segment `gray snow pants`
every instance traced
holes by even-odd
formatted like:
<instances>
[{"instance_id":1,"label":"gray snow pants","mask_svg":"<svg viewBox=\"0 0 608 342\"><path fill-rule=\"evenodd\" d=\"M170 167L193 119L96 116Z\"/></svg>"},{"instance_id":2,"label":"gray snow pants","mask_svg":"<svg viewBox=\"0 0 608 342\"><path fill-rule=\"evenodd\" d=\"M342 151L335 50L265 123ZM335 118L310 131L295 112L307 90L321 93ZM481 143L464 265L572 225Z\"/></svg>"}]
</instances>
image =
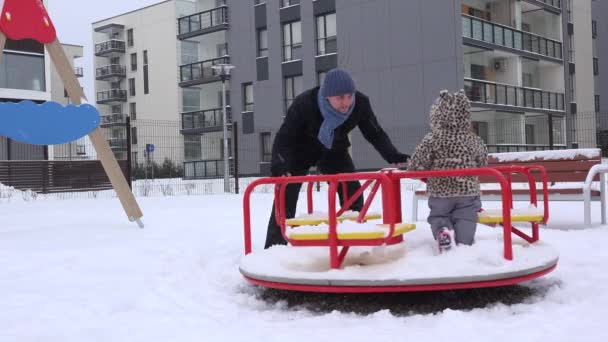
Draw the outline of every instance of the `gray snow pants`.
<instances>
[{"instance_id":1,"label":"gray snow pants","mask_svg":"<svg viewBox=\"0 0 608 342\"><path fill-rule=\"evenodd\" d=\"M433 237L436 239L438 231L444 226L454 231L456 243L469 245L473 244L477 225L478 213L481 207L480 196L466 196L464 197L430 197L428 201L429 208L431 209L427 220L431 227Z\"/></svg>"}]
</instances>

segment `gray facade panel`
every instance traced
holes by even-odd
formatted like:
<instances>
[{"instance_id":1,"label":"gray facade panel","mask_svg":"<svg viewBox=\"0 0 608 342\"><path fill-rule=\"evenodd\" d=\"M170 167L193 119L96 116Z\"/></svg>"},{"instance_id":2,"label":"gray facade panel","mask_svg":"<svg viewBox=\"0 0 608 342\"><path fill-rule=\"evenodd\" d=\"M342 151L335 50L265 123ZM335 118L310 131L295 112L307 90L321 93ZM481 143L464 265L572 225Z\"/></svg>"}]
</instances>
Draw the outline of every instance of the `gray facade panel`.
<instances>
[{"instance_id":1,"label":"gray facade panel","mask_svg":"<svg viewBox=\"0 0 608 342\"><path fill-rule=\"evenodd\" d=\"M280 19L281 23L286 23L300 20L301 16L300 15L300 5L296 5L287 7L280 9Z\"/></svg>"},{"instance_id":2,"label":"gray facade panel","mask_svg":"<svg viewBox=\"0 0 608 342\"><path fill-rule=\"evenodd\" d=\"M243 135L244 134L250 134L255 132L254 127L254 112L243 112L242 115L242 122L241 126Z\"/></svg>"},{"instance_id":3,"label":"gray facade panel","mask_svg":"<svg viewBox=\"0 0 608 342\"><path fill-rule=\"evenodd\" d=\"M283 77L288 77L302 75L302 62L303 61L300 60L296 61L292 61L288 63L282 63L282 71Z\"/></svg>"},{"instance_id":4,"label":"gray facade panel","mask_svg":"<svg viewBox=\"0 0 608 342\"><path fill-rule=\"evenodd\" d=\"M254 9L255 21L255 25L256 29L259 28L263 28L267 26L266 13L266 3L255 6Z\"/></svg>"},{"instance_id":5,"label":"gray facade panel","mask_svg":"<svg viewBox=\"0 0 608 342\"><path fill-rule=\"evenodd\" d=\"M261 81L268 80L269 77L268 72L268 58L262 57L256 59L256 67L257 81Z\"/></svg>"},{"instance_id":6,"label":"gray facade panel","mask_svg":"<svg viewBox=\"0 0 608 342\"><path fill-rule=\"evenodd\" d=\"M331 54L327 55L324 55L315 57L315 70L318 72L325 72L337 67L337 54Z\"/></svg>"},{"instance_id":7,"label":"gray facade panel","mask_svg":"<svg viewBox=\"0 0 608 342\"><path fill-rule=\"evenodd\" d=\"M335 0L318 0L313 2L313 11L315 16L328 13L334 12L336 8Z\"/></svg>"},{"instance_id":8,"label":"gray facade panel","mask_svg":"<svg viewBox=\"0 0 608 342\"><path fill-rule=\"evenodd\" d=\"M608 130L608 1L592 1L592 14L593 18L597 23L596 52L596 57L598 58L599 68L599 74L596 78L596 95L600 95L600 107L599 128L603 130Z\"/></svg>"},{"instance_id":9,"label":"gray facade panel","mask_svg":"<svg viewBox=\"0 0 608 342\"><path fill-rule=\"evenodd\" d=\"M348 70L353 76L358 88L369 96L376 116L399 150L410 154L428 129L428 108L441 89L458 90L463 84L462 48L461 43L460 0L438 1L418 0L371 0L365 1L335 0L338 52L335 58L337 66ZM266 5L266 26L268 30L268 80L254 82L255 124L255 133L239 136L240 147L240 169L245 175L260 172L260 132L271 132L273 138L285 115L284 104L281 21L280 0L267 0ZM256 50L254 33L256 26L253 6L250 2L230 1L231 28L228 34L231 59L235 66L231 91L234 95L233 108L235 112L241 111L241 93L240 84L257 79L258 64L255 56ZM314 2L305 0L297 7L302 23L302 59L301 63L303 90L317 85L317 68L315 26L315 12L326 0ZM371 169L388 166L363 138L356 129L352 134L353 158L357 167Z\"/></svg>"}]
</instances>

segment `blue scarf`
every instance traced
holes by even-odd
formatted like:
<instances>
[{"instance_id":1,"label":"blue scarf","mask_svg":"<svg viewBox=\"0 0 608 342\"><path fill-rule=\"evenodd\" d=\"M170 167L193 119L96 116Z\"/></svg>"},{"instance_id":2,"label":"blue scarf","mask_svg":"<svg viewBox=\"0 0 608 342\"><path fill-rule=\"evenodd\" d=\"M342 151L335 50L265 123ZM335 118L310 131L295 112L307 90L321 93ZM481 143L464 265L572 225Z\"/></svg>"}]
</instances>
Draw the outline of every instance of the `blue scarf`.
<instances>
[{"instance_id":1,"label":"blue scarf","mask_svg":"<svg viewBox=\"0 0 608 342\"><path fill-rule=\"evenodd\" d=\"M340 113L333 108L327 99L321 96L321 91L318 92L318 102L320 111L324 119L320 127L318 138L321 143L328 149L332 148L334 137L334 130L344 122L349 117L353 110L355 105L355 99L353 93L353 103L347 113Z\"/></svg>"}]
</instances>

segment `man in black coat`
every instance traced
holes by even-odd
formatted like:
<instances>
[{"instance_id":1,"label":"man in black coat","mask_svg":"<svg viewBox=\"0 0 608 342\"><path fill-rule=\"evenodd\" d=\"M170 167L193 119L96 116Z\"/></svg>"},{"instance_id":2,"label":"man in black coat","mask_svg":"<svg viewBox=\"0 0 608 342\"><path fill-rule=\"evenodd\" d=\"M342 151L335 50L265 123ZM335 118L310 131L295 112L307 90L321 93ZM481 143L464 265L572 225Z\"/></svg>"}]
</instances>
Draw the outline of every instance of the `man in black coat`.
<instances>
[{"instance_id":1,"label":"man in black coat","mask_svg":"<svg viewBox=\"0 0 608 342\"><path fill-rule=\"evenodd\" d=\"M367 96L356 90L353 79L345 70L334 69L327 73L322 85L304 92L295 98L288 110L286 117L275 138L272 151L271 176L297 176L306 175L311 167L315 165L322 174L333 174L355 172L354 164L348 152L350 145L348 135L357 125L365 137L388 163L395 164L405 163L410 156L397 151L387 135L380 126L371 108L370 102ZM268 226L265 248L278 244L287 244L275 220L274 204ZM286 218L294 217L301 185L299 182L286 186ZM347 190L349 197L361 187L358 181L347 182ZM360 196L348 209L359 212L363 206L363 196ZM338 191L341 205L344 203L342 191Z\"/></svg>"}]
</instances>

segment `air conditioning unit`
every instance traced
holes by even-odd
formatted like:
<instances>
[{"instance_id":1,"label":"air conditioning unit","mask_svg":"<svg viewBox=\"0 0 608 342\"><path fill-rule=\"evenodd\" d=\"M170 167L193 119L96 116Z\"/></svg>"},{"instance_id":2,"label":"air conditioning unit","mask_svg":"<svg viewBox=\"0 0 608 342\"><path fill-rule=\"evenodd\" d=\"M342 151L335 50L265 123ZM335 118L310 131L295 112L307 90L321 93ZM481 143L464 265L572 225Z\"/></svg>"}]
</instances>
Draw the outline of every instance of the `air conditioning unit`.
<instances>
[{"instance_id":1,"label":"air conditioning unit","mask_svg":"<svg viewBox=\"0 0 608 342\"><path fill-rule=\"evenodd\" d=\"M508 64L507 59L503 58L496 58L498 59L494 59L494 70L501 72L505 72L507 70Z\"/></svg>"}]
</instances>

